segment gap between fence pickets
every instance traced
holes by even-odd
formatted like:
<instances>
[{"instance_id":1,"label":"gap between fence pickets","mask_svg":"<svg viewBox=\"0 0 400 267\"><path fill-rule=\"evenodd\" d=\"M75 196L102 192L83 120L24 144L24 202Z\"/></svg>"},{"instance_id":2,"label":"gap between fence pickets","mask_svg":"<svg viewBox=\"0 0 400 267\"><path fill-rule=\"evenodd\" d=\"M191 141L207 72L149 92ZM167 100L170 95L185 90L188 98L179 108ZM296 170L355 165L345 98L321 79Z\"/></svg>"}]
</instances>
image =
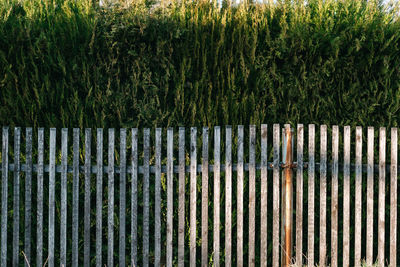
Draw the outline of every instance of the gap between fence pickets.
<instances>
[{"instance_id":1,"label":"gap between fence pickets","mask_svg":"<svg viewBox=\"0 0 400 267\"><path fill-rule=\"evenodd\" d=\"M28 170L27 164L20 164L20 171L25 172ZM91 174L97 174L97 165L91 165ZM38 170L38 165L33 163L32 168L32 172L37 174ZM8 165L8 171L13 172L15 169L13 162ZM85 166L80 164L79 169L79 173L85 174ZM173 165L173 172L177 174L179 173L179 165ZM62 165L56 165L56 173L62 173ZM128 165L126 168L126 173L131 174L132 172L132 165ZM114 166L114 173L121 173L121 169L120 166ZM362 172L367 173L368 164L362 164ZM73 173L73 166L68 164L67 169L67 173ZM202 165L198 163L196 173L202 173ZM209 163L208 168L208 172L214 172L214 165L210 164ZM167 173L167 166L162 164L161 173ZM268 162L267 166L268 170L273 170L273 162ZM144 166L138 166L138 174L143 174ZM156 166L150 166L150 173L156 173ZM319 172L320 168L320 163L315 163L315 171ZM353 173L356 169L356 165L351 163L350 169ZM390 172L391 168L391 164L386 164L385 171ZM245 162L244 167L244 171L249 171L249 164ZM225 173L225 164L220 164L221 169L221 173ZM185 173L190 173L190 166L186 164L185 169ZM303 170L307 170L308 166L308 162L303 162ZM330 171L332 170L332 163L327 163L327 170ZM232 164L232 171L235 172L237 171L237 164ZM379 172L379 164L374 164L374 171ZM49 172L49 165L44 165L44 172ZM108 173L108 166L103 166L103 173ZM256 164L256 170L259 171L261 170L261 164ZM293 162L293 169L297 169L297 162ZM343 169L344 164L339 164L339 169ZM280 163L279 169L283 170L282 165L284 163ZM400 173L400 165L398 165L397 169ZM3 171L0 167L0 173ZM1 161L0 164L1 167Z\"/></svg>"}]
</instances>

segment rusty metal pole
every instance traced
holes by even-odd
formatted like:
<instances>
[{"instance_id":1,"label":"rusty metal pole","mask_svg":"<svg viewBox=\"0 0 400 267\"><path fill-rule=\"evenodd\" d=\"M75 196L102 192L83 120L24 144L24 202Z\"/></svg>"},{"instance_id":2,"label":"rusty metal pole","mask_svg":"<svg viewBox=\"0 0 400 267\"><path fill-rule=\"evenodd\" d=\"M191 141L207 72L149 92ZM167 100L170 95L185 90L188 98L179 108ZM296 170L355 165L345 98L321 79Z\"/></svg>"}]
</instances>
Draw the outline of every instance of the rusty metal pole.
<instances>
[{"instance_id":1,"label":"rusty metal pole","mask_svg":"<svg viewBox=\"0 0 400 267\"><path fill-rule=\"evenodd\" d=\"M282 227L283 225L282 234L283 237L282 242L282 267L289 267L291 263L292 255L292 236L293 214L293 150L293 129L291 129L290 125L285 125L283 140L283 167L282 165L283 171L282 198L282 210L283 208L282 217Z\"/></svg>"}]
</instances>

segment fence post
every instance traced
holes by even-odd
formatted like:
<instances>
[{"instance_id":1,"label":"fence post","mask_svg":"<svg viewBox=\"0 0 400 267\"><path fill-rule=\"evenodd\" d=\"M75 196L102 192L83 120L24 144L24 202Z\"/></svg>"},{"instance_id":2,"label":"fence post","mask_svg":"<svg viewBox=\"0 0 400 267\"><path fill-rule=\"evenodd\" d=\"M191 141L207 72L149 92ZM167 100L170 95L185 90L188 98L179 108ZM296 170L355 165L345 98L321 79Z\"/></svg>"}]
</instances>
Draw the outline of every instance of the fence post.
<instances>
[{"instance_id":1,"label":"fence post","mask_svg":"<svg viewBox=\"0 0 400 267\"><path fill-rule=\"evenodd\" d=\"M293 129L291 129L290 125L285 125L283 140L283 167L282 165L284 178L282 188L282 206L283 210L282 217L283 233L282 246L283 250L282 257L282 266L287 267L290 265L292 256L292 226L293 222L292 218L293 214L293 184L292 180L293 174Z\"/></svg>"}]
</instances>

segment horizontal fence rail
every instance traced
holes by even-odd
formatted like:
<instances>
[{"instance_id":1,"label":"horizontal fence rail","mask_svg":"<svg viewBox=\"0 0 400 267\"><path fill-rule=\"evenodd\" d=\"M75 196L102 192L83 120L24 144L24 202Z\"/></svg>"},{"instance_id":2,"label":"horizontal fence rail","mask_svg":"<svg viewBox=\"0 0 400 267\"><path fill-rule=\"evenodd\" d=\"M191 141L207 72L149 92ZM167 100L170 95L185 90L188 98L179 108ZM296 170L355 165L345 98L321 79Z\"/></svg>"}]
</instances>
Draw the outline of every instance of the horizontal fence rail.
<instances>
[{"instance_id":1,"label":"horizontal fence rail","mask_svg":"<svg viewBox=\"0 0 400 267\"><path fill-rule=\"evenodd\" d=\"M354 128L322 125L318 128L312 124L306 127L274 124L271 128L264 124L259 127L232 126L207 128L152 129L97 129L93 134L91 129L41 129L2 128L1 173L1 215L0 256L1 266L37 265L88 266L185 266L233 266L303 266L360 266L364 262L368 265L397 266L397 213L398 135L397 128L391 128L388 135L385 128Z\"/></svg>"}]
</instances>

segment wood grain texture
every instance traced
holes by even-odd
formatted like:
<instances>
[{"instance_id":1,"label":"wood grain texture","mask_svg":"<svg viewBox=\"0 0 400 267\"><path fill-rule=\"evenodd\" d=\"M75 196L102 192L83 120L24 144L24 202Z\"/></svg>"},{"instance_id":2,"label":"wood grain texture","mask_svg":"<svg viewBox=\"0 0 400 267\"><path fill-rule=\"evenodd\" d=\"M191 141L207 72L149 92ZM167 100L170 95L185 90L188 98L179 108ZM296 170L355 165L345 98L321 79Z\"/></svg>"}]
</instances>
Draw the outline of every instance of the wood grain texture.
<instances>
[{"instance_id":1,"label":"wood grain texture","mask_svg":"<svg viewBox=\"0 0 400 267\"><path fill-rule=\"evenodd\" d=\"M297 124L297 159L296 182L296 240L296 264L302 267L303 261L303 161L304 139L304 128L303 124Z\"/></svg>"},{"instance_id":2,"label":"wood grain texture","mask_svg":"<svg viewBox=\"0 0 400 267\"><path fill-rule=\"evenodd\" d=\"M14 127L14 149L13 151L14 155L13 190L13 227L12 238L13 236L12 243L12 262L13 266L19 266L19 241L20 208L20 153L21 131L21 127Z\"/></svg>"},{"instance_id":3,"label":"wood grain texture","mask_svg":"<svg viewBox=\"0 0 400 267\"><path fill-rule=\"evenodd\" d=\"M319 199L320 205L320 231L319 236L320 240L319 245L320 243L319 250L319 266L323 267L327 265L327 242L326 238L327 232L327 222L326 218L327 214L327 125L321 125L320 130L320 201Z\"/></svg>"},{"instance_id":4,"label":"wood grain texture","mask_svg":"<svg viewBox=\"0 0 400 267\"><path fill-rule=\"evenodd\" d=\"M137 193L138 171L138 129L133 127L132 131L132 152L131 163L132 167L131 196L131 233L132 237L131 250L131 256L130 263L134 266L138 266L137 251L138 242L137 233L137 212L138 208L137 199Z\"/></svg>"},{"instance_id":5,"label":"wood grain texture","mask_svg":"<svg viewBox=\"0 0 400 267\"><path fill-rule=\"evenodd\" d=\"M202 164L201 168L202 172L202 181L201 185L202 198L201 203L202 207L201 216L202 216L201 221L201 266L208 266L208 190L208 168L209 162L208 157L209 159L208 152L208 138L209 130L207 127L203 127L202 132Z\"/></svg>"},{"instance_id":6,"label":"wood grain texture","mask_svg":"<svg viewBox=\"0 0 400 267\"><path fill-rule=\"evenodd\" d=\"M349 266L350 262L350 126L344 126L344 154L343 177L343 266Z\"/></svg>"},{"instance_id":7,"label":"wood grain texture","mask_svg":"<svg viewBox=\"0 0 400 267\"><path fill-rule=\"evenodd\" d=\"M96 160L97 167L96 182L96 267L102 267L102 208L103 194L102 196L103 188L103 129L97 129Z\"/></svg>"},{"instance_id":8,"label":"wood grain texture","mask_svg":"<svg viewBox=\"0 0 400 267\"><path fill-rule=\"evenodd\" d=\"M173 176L174 178L173 169L173 132L173 128L168 128L167 133L167 244L166 253L167 251L166 260L167 266L172 266L173 256ZM179 210L179 219L181 215Z\"/></svg>"},{"instance_id":9,"label":"wood grain texture","mask_svg":"<svg viewBox=\"0 0 400 267\"><path fill-rule=\"evenodd\" d=\"M397 128L391 128L391 161L390 174L391 178L390 187L390 266L397 266L397 248L396 244L397 240L397 171L398 165L397 167L398 157L398 133Z\"/></svg>"},{"instance_id":10,"label":"wood grain texture","mask_svg":"<svg viewBox=\"0 0 400 267\"><path fill-rule=\"evenodd\" d=\"M378 201L378 258L377 260L378 266L384 266L385 262L385 180L386 172L385 168L386 162L386 128L381 127L379 131L379 178Z\"/></svg>"},{"instance_id":11,"label":"wood grain texture","mask_svg":"<svg viewBox=\"0 0 400 267\"><path fill-rule=\"evenodd\" d=\"M2 132L2 193L1 216L1 266L6 266L7 262L7 219L8 207L7 203L8 197L8 167L9 139L9 127L3 127Z\"/></svg>"},{"instance_id":12,"label":"wood grain texture","mask_svg":"<svg viewBox=\"0 0 400 267\"><path fill-rule=\"evenodd\" d=\"M367 207L366 230L366 265L372 265L374 260L373 257L373 227L374 193L374 127L368 127L367 139Z\"/></svg>"},{"instance_id":13,"label":"wood grain texture","mask_svg":"<svg viewBox=\"0 0 400 267\"><path fill-rule=\"evenodd\" d=\"M91 129L86 127L85 132L85 151L84 174L84 266L90 266L90 249L91 241L90 243L91 231L91 215L90 217L91 209Z\"/></svg>"},{"instance_id":14,"label":"wood grain texture","mask_svg":"<svg viewBox=\"0 0 400 267\"><path fill-rule=\"evenodd\" d=\"M155 237L154 244L154 266L160 266L161 262L161 140L161 128L157 128L155 132L155 189L154 210L155 214L154 233Z\"/></svg>"},{"instance_id":15,"label":"wood grain texture","mask_svg":"<svg viewBox=\"0 0 400 267\"><path fill-rule=\"evenodd\" d=\"M315 220L314 222L315 214L315 125L311 123L308 127L309 133L308 146L309 154L308 177L308 243L307 241L308 247L308 251L307 256L308 262L308 266L314 266L314 248L315 236L314 238L315 232Z\"/></svg>"},{"instance_id":16,"label":"wood grain texture","mask_svg":"<svg viewBox=\"0 0 400 267\"><path fill-rule=\"evenodd\" d=\"M39 127L38 132L38 155L37 190L37 241L36 260L37 266L43 266L43 200L44 194L43 196L43 192L44 160L44 129ZM7 154L2 153L6 156Z\"/></svg>"},{"instance_id":17,"label":"wood grain texture","mask_svg":"<svg viewBox=\"0 0 400 267\"><path fill-rule=\"evenodd\" d=\"M150 238L149 234L150 220L149 215L150 209L150 205L149 201L150 195L149 189L150 185L150 161L149 163L150 157L150 129L146 128L143 132L144 137L143 142L143 235L142 258L142 266L145 267L149 266L149 252Z\"/></svg>"},{"instance_id":18,"label":"wood grain texture","mask_svg":"<svg viewBox=\"0 0 400 267\"><path fill-rule=\"evenodd\" d=\"M279 174L280 166L279 168L280 150L280 128L279 124L274 124L273 127L273 235L272 246L273 252L272 259L274 267L278 267L280 264L279 256L280 248L279 236L280 218L280 192L279 188L280 188L279 178L280 178Z\"/></svg>"},{"instance_id":19,"label":"wood grain texture","mask_svg":"<svg viewBox=\"0 0 400 267\"><path fill-rule=\"evenodd\" d=\"M214 201L214 211L213 224L214 222L213 229L213 261L215 267L219 267L220 265L219 256L220 258L220 231L219 233L220 225L220 148L220 142L221 134L220 127L216 126L214 129Z\"/></svg>"},{"instance_id":20,"label":"wood grain texture","mask_svg":"<svg viewBox=\"0 0 400 267\"><path fill-rule=\"evenodd\" d=\"M339 129L336 125L332 127L332 174L331 172L332 177L331 206L331 267L338 267L338 177L339 145Z\"/></svg>"},{"instance_id":21,"label":"wood grain texture","mask_svg":"<svg viewBox=\"0 0 400 267\"><path fill-rule=\"evenodd\" d=\"M119 260L119 267L124 267L126 264L126 237L125 239L126 233L126 174L127 170L126 161L126 133L128 132L123 127L120 131L120 158L119 191L119 256L118 254ZM157 187L157 181L156 184Z\"/></svg>"},{"instance_id":22,"label":"wood grain texture","mask_svg":"<svg viewBox=\"0 0 400 267\"><path fill-rule=\"evenodd\" d=\"M197 192L197 143L196 145L197 137L197 128L191 126L191 131L190 154L190 266L196 266L196 252L197 230L196 212Z\"/></svg>"},{"instance_id":23,"label":"wood grain texture","mask_svg":"<svg viewBox=\"0 0 400 267\"><path fill-rule=\"evenodd\" d=\"M355 244L354 266L360 266L361 262L361 246L362 248L361 239L361 228L362 224L361 220L362 214L362 127L356 127L356 145L355 158L356 156L355 165L355 234L354 232Z\"/></svg>"},{"instance_id":24,"label":"wood grain texture","mask_svg":"<svg viewBox=\"0 0 400 267\"><path fill-rule=\"evenodd\" d=\"M78 244L79 222L79 153L80 155L79 146L79 140L80 128L74 128L73 131L73 188L72 203L73 201L72 210L72 267L78 267Z\"/></svg>"},{"instance_id":25,"label":"wood grain texture","mask_svg":"<svg viewBox=\"0 0 400 267\"><path fill-rule=\"evenodd\" d=\"M179 168L179 190L178 195L179 193L178 213L178 266L184 266L184 261L185 239L185 181L185 128L180 126L179 131Z\"/></svg>"},{"instance_id":26,"label":"wood grain texture","mask_svg":"<svg viewBox=\"0 0 400 267\"><path fill-rule=\"evenodd\" d=\"M32 227L32 169L33 165L32 158L32 128L26 128L26 158L25 162L26 166L25 177L25 211L24 218L25 222L24 229L24 251L28 262L33 262L32 261L31 249ZM27 267L28 263L24 261L25 266Z\"/></svg>"},{"instance_id":27,"label":"wood grain texture","mask_svg":"<svg viewBox=\"0 0 400 267\"><path fill-rule=\"evenodd\" d=\"M231 266L232 262L232 126L226 126L226 137L225 142L226 140L225 153L225 266Z\"/></svg>"},{"instance_id":28,"label":"wood grain texture","mask_svg":"<svg viewBox=\"0 0 400 267\"><path fill-rule=\"evenodd\" d=\"M238 154L237 163L237 223L237 267L243 267L243 211L243 200L244 194L243 196L244 184L244 161L243 157L244 141L244 129L243 125L238 125L238 147L237 156Z\"/></svg>"},{"instance_id":29,"label":"wood grain texture","mask_svg":"<svg viewBox=\"0 0 400 267\"><path fill-rule=\"evenodd\" d=\"M267 182L267 170L268 166L267 141L268 129L266 124L262 124L261 127L261 207L260 230L261 234L260 257L261 266L267 267L268 256L267 253L268 249L267 236L268 229L267 224L267 216L268 212L267 205L268 204L267 191L268 187Z\"/></svg>"},{"instance_id":30,"label":"wood grain texture","mask_svg":"<svg viewBox=\"0 0 400 267\"><path fill-rule=\"evenodd\" d=\"M55 163L56 141L56 129L51 127L50 132L50 142L49 165L49 196L48 201L49 207L49 211L48 216L49 214L48 239L48 267L54 267L54 261L55 239L55 171L56 167Z\"/></svg>"},{"instance_id":31,"label":"wood grain texture","mask_svg":"<svg viewBox=\"0 0 400 267\"><path fill-rule=\"evenodd\" d=\"M68 128L63 128L61 132L61 194L60 229L60 265L66 266L67 260L67 182L68 148Z\"/></svg>"},{"instance_id":32,"label":"wood grain texture","mask_svg":"<svg viewBox=\"0 0 400 267\"><path fill-rule=\"evenodd\" d=\"M256 185L255 176L256 172L255 165L255 160L256 132L256 128L254 125L250 125L249 148L249 259L248 266L255 266L255 218L256 196Z\"/></svg>"}]
</instances>

